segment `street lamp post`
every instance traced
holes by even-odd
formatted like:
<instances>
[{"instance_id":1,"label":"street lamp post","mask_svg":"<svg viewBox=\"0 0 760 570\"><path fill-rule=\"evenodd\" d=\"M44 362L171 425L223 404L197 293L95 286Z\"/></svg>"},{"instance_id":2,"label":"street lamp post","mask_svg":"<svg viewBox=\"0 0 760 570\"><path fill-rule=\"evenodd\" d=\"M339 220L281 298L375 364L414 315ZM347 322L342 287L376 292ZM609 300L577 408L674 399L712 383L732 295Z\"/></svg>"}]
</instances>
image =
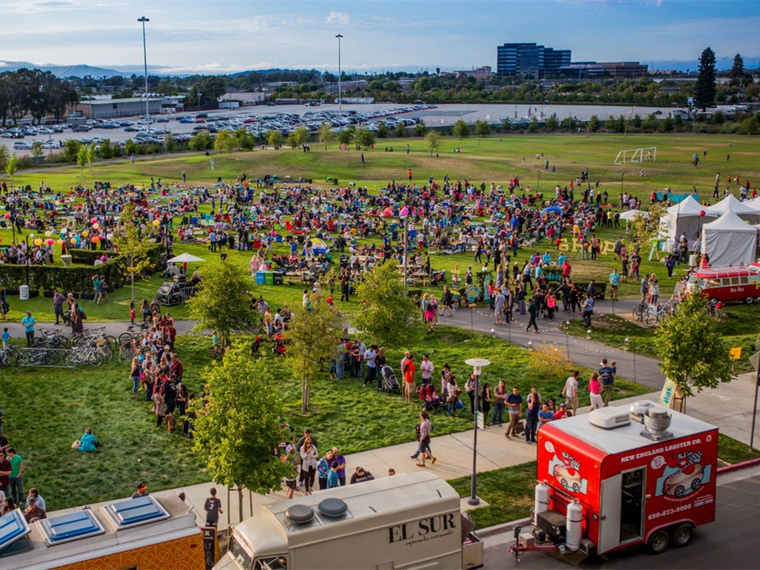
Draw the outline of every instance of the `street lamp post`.
<instances>
[{"instance_id":1,"label":"street lamp post","mask_svg":"<svg viewBox=\"0 0 760 570\"><path fill-rule=\"evenodd\" d=\"M630 347L632 351L633 361L634 382L637 383L636 366L636 359L635 346L633 340L628 337L626 337L624 341L626 348Z\"/></svg>"},{"instance_id":2,"label":"street lamp post","mask_svg":"<svg viewBox=\"0 0 760 570\"><path fill-rule=\"evenodd\" d=\"M341 78L342 73L341 64L341 41L343 37L342 34L338 34L335 36L338 40L338 95L339 111L342 111L342 101Z\"/></svg>"},{"instance_id":3,"label":"street lamp post","mask_svg":"<svg viewBox=\"0 0 760 570\"><path fill-rule=\"evenodd\" d=\"M146 33L145 24L150 21L147 17L143 16L137 19L137 21L142 23L143 41L144 63L144 72L145 94L146 119L147 123L147 133L150 134L150 120L149 105L148 82L147 61L146 38Z\"/></svg>"},{"instance_id":4,"label":"street lamp post","mask_svg":"<svg viewBox=\"0 0 760 570\"><path fill-rule=\"evenodd\" d=\"M483 415L479 410L479 393L480 389L479 380L483 368L491 364L491 362L485 359L473 358L465 361L466 364L473 367L473 372L476 381L475 388L475 402L473 415L474 419L473 452L473 463L471 479L471 495L467 503L472 506L476 506L480 504L480 500L477 496L477 448L478 418ZM483 418L483 425L485 425L485 418Z\"/></svg>"},{"instance_id":5,"label":"street lamp post","mask_svg":"<svg viewBox=\"0 0 760 570\"><path fill-rule=\"evenodd\" d=\"M565 324L566 345L567 356L568 360L570 360L570 356L569 337L569 331L570 321L566 320L564 324Z\"/></svg>"}]
</instances>

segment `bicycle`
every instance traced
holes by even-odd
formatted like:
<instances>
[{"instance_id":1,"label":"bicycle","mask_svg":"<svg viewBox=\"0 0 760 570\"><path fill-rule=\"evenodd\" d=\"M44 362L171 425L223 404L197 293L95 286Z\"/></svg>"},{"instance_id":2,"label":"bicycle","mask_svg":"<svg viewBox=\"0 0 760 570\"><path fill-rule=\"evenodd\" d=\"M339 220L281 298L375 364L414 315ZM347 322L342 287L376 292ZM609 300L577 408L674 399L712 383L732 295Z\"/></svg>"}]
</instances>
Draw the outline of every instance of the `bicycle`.
<instances>
[{"instance_id":1,"label":"bicycle","mask_svg":"<svg viewBox=\"0 0 760 570\"><path fill-rule=\"evenodd\" d=\"M18 366L18 349L10 345L7 349L0 349L0 366Z\"/></svg>"},{"instance_id":2,"label":"bicycle","mask_svg":"<svg viewBox=\"0 0 760 570\"><path fill-rule=\"evenodd\" d=\"M664 320L667 316L673 312L670 303L665 304L667 305L649 305L645 313L643 314L642 319L643 324L648 327L653 327L660 322Z\"/></svg>"},{"instance_id":3,"label":"bicycle","mask_svg":"<svg viewBox=\"0 0 760 570\"><path fill-rule=\"evenodd\" d=\"M35 336L31 347L48 348L54 348L67 349L71 348L71 340L63 335L57 330L51 331L39 329L40 336Z\"/></svg>"},{"instance_id":4,"label":"bicycle","mask_svg":"<svg viewBox=\"0 0 760 570\"><path fill-rule=\"evenodd\" d=\"M88 364L92 366L101 366L105 360L104 355L97 346L92 344L90 345L80 345L73 348L68 354L66 358L66 365L72 367L85 364Z\"/></svg>"}]
</instances>

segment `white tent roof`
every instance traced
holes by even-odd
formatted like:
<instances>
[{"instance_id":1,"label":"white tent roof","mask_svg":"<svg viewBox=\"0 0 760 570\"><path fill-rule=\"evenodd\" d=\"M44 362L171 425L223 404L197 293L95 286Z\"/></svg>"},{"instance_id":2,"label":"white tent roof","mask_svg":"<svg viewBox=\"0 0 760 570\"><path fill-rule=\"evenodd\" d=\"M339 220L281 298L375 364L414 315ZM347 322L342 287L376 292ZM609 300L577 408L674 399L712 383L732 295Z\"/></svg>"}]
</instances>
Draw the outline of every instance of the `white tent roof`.
<instances>
[{"instance_id":1,"label":"white tent roof","mask_svg":"<svg viewBox=\"0 0 760 570\"><path fill-rule=\"evenodd\" d=\"M202 262L206 260L200 258L188 253L184 253L179 255L168 260L168 262L177 263L183 263Z\"/></svg>"},{"instance_id":2,"label":"white tent roof","mask_svg":"<svg viewBox=\"0 0 760 570\"><path fill-rule=\"evenodd\" d=\"M703 206L690 195L688 195L684 200L666 209L668 213L679 217L696 216L700 216L700 212L705 211L706 215L715 215L717 214L712 214L711 209Z\"/></svg>"},{"instance_id":3,"label":"white tent roof","mask_svg":"<svg viewBox=\"0 0 760 570\"><path fill-rule=\"evenodd\" d=\"M737 214L732 211L727 211L716 220L703 225L703 230L725 232L754 233L758 232L753 225L748 224L740 218Z\"/></svg>"},{"instance_id":4,"label":"white tent roof","mask_svg":"<svg viewBox=\"0 0 760 570\"><path fill-rule=\"evenodd\" d=\"M759 210L739 201L736 197L730 194L728 196L719 202L709 207L709 212L713 212L721 215L728 211L731 211L737 214L751 214L758 215Z\"/></svg>"},{"instance_id":5,"label":"white tent roof","mask_svg":"<svg viewBox=\"0 0 760 570\"><path fill-rule=\"evenodd\" d=\"M620 214L620 220L634 220L639 214L643 214L647 218L649 217L648 213L640 210L629 210Z\"/></svg>"},{"instance_id":6,"label":"white tent roof","mask_svg":"<svg viewBox=\"0 0 760 570\"><path fill-rule=\"evenodd\" d=\"M753 209L753 210L760 211L760 197L752 199L741 203L743 204Z\"/></svg>"}]
</instances>

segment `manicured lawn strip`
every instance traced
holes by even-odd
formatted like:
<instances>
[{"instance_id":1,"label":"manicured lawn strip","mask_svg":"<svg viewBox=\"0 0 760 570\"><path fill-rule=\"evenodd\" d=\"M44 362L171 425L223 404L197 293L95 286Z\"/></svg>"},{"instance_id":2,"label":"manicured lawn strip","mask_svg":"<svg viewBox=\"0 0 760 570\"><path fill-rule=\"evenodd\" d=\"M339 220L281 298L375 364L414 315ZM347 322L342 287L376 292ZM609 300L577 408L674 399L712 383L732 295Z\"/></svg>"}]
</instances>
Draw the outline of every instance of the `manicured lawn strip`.
<instances>
[{"instance_id":1,"label":"manicured lawn strip","mask_svg":"<svg viewBox=\"0 0 760 570\"><path fill-rule=\"evenodd\" d=\"M760 453L757 449L751 448L746 444L723 434L719 434L718 451L718 457L727 463L734 464L760 457Z\"/></svg>"},{"instance_id":2,"label":"manicured lawn strip","mask_svg":"<svg viewBox=\"0 0 760 570\"><path fill-rule=\"evenodd\" d=\"M536 461L478 474L477 483L477 495L489 505L468 510L477 530L527 517L534 502L534 491L537 465ZM467 476L447 481L464 498L470 496L471 477Z\"/></svg>"}]
</instances>

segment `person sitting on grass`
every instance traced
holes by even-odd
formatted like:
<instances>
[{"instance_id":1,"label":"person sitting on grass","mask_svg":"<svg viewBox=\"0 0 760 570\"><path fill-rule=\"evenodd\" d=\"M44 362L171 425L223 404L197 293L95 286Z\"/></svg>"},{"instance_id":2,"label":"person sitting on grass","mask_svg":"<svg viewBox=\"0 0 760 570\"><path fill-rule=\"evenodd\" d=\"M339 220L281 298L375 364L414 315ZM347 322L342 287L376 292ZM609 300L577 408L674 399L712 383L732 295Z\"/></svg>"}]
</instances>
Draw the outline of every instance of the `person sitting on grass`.
<instances>
[{"instance_id":1,"label":"person sitting on grass","mask_svg":"<svg viewBox=\"0 0 760 570\"><path fill-rule=\"evenodd\" d=\"M100 444L100 443L93 434L92 428L87 427L83 435L80 439L80 443L79 450L88 452L91 451L96 451Z\"/></svg>"}]
</instances>

